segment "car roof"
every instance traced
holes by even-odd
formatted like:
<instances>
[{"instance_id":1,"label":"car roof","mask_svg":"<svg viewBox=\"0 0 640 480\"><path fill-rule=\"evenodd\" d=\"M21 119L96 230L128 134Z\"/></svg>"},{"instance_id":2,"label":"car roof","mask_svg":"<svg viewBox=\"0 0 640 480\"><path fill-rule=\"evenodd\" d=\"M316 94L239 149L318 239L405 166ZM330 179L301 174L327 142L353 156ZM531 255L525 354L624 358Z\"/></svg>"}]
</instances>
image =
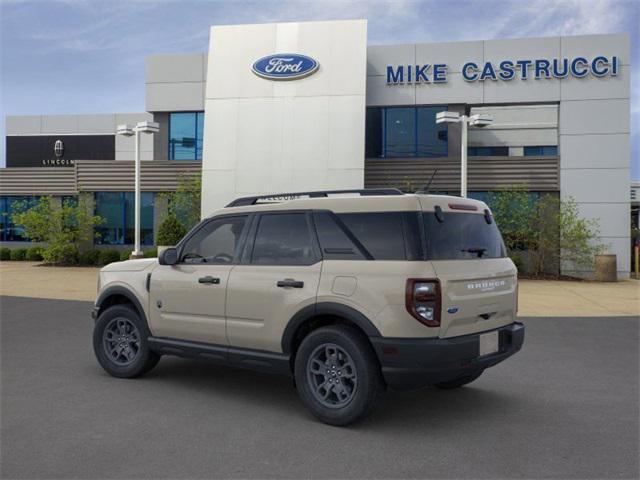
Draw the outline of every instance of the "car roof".
<instances>
[{"instance_id":1,"label":"car roof","mask_svg":"<svg viewBox=\"0 0 640 480\"><path fill-rule=\"evenodd\" d=\"M488 208L485 203L477 200L453 196L421 194L387 195L373 195L369 196L349 195L345 194L318 198L298 198L277 202L267 202L244 206L228 207L214 211L209 217L225 214L276 211L303 210L328 210L338 213L410 211L434 211L437 205L444 211L465 210L465 207L469 208L468 213L482 213Z\"/></svg>"}]
</instances>

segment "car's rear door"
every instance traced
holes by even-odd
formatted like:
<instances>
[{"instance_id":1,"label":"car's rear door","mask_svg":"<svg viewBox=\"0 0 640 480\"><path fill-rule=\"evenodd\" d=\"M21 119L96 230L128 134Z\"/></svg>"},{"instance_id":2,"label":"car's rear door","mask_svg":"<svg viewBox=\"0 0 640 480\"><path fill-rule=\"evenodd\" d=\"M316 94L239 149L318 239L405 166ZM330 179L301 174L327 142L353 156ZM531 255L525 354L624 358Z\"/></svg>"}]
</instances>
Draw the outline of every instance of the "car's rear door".
<instances>
[{"instance_id":1,"label":"car's rear door","mask_svg":"<svg viewBox=\"0 0 640 480\"><path fill-rule=\"evenodd\" d=\"M289 319L302 308L315 303L322 266L320 252L312 225L310 212L273 212L259 214L253 223L242 260L230 273L227 294L227 335L230 346L277 352L281 351L281 338Z\"/></svg>"}]
</instances>

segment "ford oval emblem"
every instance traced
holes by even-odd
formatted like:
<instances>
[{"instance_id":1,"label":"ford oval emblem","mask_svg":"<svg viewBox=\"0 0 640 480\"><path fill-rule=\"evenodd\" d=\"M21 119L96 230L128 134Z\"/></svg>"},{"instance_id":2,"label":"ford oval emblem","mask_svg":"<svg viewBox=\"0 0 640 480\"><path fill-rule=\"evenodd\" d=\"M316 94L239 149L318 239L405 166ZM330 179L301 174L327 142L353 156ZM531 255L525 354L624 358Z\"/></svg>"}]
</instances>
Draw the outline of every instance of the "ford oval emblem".
<instances>
[{"instance_id":1,"label":"ford oval emblem","mask_svg":"<svg viewBox=\"0 0 640 480\"><path fill-rule=\"evenodd\" d=\"M447 310L448 313L453 314L457 313L459 309L457 308L459 307L451 306L453 307L449 307Z\"/></svg>"},{"instance_id":2,"label":"ford oval emblem","mask_svg":"<svg viewBox=\"0 0 640 480\"><path fill-rule=\"evenodd\" d=\"M319 66L318 62L312 58L304 55L283 53L266 56L259 59L252 65L252 71L258 76L266 79L275 80L292 80L306 77L316 72Z\"/></svg>"}]
</instances>

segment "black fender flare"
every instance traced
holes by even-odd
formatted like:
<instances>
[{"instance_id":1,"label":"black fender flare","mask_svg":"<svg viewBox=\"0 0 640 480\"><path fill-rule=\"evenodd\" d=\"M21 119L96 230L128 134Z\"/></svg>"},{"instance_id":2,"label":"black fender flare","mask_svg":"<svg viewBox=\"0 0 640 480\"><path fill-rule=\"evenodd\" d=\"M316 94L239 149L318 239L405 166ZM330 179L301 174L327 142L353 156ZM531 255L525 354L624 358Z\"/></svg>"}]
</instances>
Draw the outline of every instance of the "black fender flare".
<instances>
[{"instance_id":1,"label":"black fender flare","mask_svg":"<svg viewBox=\"0 0 640 480\"><path fill-rule=\"evenodd\" d=\"M295 335L298 330L307 320L320 315L329 315L343 318L351 322L360 328L368 337L381 337L381 333L377 328L367 317L357 310L349 306L343 304L331 302L322 302L304 307L291 317L284 331L282 338L281 345L283 353L288 354L292 353L292 349Z\"/></svg>"},{"instance_id":2,"label":"black fender flare","mask_svg":"<svg viewBox=\"0 0 640 480\"><path fill-rule=\"evenodd\" d=\"M123 286L116 285L116 286L107 287L105 290L100 293L95 303L95 308L100 311L103 303L110 297L116 295L124 296L126 298L133 304L143 321L148 325L148 323L145 312L137 296L130 290Z\"/></svg>"}]
</instances>

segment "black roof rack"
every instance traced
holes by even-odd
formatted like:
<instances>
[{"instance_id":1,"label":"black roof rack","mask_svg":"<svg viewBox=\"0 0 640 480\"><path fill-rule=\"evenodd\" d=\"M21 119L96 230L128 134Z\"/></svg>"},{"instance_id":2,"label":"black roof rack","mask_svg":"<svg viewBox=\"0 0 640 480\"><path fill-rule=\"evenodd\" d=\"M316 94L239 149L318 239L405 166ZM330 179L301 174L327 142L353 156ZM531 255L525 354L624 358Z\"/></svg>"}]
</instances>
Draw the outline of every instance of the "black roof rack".
<instances>
[{"instance_id":1,"label":"black roof rack","mask_svg":"<svg viewBox=\"0 0 640 480\"><path fill-rule=\"evenodd\" d=\"M302 197L317 198L327 197L333 194L343 194L356 193L362 196L382 196L387 195L391 196L404 195L400 190L393 188L379 188L375 189L332 190L320 191L301 192L281 193L267 195L251 196L238 198L229 203L225 208L232 207L255 205L260 200L270 200L274 203L296 199Z\"/></svg>"}]
</instances>

